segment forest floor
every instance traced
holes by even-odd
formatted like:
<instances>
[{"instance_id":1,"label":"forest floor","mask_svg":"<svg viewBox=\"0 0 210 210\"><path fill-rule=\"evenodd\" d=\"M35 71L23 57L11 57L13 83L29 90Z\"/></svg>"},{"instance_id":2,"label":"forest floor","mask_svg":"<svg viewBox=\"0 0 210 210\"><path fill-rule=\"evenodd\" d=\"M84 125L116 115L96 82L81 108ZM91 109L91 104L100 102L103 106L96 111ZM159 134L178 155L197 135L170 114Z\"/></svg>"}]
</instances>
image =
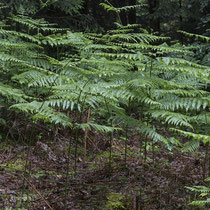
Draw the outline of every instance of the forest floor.
<instances>
[{"instance_id":1,"label":"forest floor","mask_svg":"<svg viewBox=\"0 0 210 210\"><path fill-rule=\"evenodd\" d=\"M193 198L194 194L185 189L185 186L199 185L203 184L203 177L202 162L203 164L202 152L198 153L182 153L177 151L169 152L163 147L157 144L151 149L148 144L146 149L142 154L139 148L139 139L134 135L130 136L128 141L126 162L125 164L124 146L124 142L117 140L113 141L111 163L109 157L109 146L107 142L106 136L99 135L95 135L94 140L89 140L87 161L83 161L83 149L82 144L78 147L77 172L74 172L75 166L74 155L75 149L73 144L71 151L70 168L68 178L68 187L66 183L68 140L64 138L51 142L38 141L32 146L24 146L12 143L6 142L1 143L0 152L0 209L53 209L55 210L64 209L66 187L68 194L66 205L68 210L94 210L111 209L146 210L165 209L169 210L180 209L193 209L187 205Z\"/></svg>"}]
</instances>

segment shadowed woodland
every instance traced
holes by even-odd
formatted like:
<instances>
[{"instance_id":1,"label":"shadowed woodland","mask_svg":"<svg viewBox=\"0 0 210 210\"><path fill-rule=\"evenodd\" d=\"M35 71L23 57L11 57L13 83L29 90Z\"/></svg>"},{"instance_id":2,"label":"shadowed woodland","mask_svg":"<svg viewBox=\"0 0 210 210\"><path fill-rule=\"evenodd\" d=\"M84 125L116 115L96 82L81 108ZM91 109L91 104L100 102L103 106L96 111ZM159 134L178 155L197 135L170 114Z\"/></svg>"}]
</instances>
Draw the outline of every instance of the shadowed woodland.
<instances>
[{"instance_id":1,"label":"shadowed woodland","mask_svg":"<svg viewBox=\"0 0 210 210\"><path fill-rule=\"evenodd\" d=\"M210 0L70 0L0 0L0 185L0 209L11 210L38 209L93 210L139 210L210 209L210 154L209 150L210 134L210 10Z\"/></svg>"}]
</instances>

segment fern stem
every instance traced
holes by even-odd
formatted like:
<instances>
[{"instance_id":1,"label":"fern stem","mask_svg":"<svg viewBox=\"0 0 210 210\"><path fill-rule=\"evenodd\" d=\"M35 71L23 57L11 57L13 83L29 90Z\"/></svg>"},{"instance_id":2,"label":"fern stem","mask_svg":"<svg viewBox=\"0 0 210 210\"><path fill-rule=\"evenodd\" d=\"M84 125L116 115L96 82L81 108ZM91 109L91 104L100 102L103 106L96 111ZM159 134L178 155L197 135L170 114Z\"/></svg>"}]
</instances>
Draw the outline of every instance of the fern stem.
<instances>
[{"instance_id":1,"label":"fern stem","mask_svg":"<svg viewBox=\"0 0 210 210\"><path fill-rule=\"evenodd\" d=\"M67 206L68 190L68 181L69 177L70 165L70 156L71 152L72 138L70 138L68 147L67 158L67 167L66 171L65 184L65 196L64 209L67 210Z\"/></svg>"},{"instance_id":2,"label":"fern stem","mask_svg":"<svg viewBox=\"0 0 210 210\"><path fill-rule=\"evenodd\" d=\"M150 78L152 75L153 63L151 59L150 72Z\"/></svg>"},{"instance_id":3,"label":"fern stem","mask_svg":"<svg viewBox=\"0 0 210 210\"><path fill-rule=\"evenodd\" d=\"M27 208L29 208L29 200L30 188L28 184L27 193L26 191L25 184L25 179L28 174L28 180L30 180L31 170L31 164L29 160L30 155L31 151L31 146L32 138L34 134L34 128L33 128L29 138L28 146L27 151L25 162L23 177L22 187L21 198L21 202L22 204L22 199L25 193L26 192L27 200L26 201Z\"/></svg>"},{"instance_id":4,"label":"fern stem","mask_svg":"<svg viewBox=\"0 0 210 210\"><path fill-rule=\"evenodd\" d=\"M154 145L154 141L152 139L152 155L153 165L155 162L155 158Z\"/></svg>"},{"instance_id":5,"label":"fern stem","mask_svg":"<svg viewBox=\"0 0 210 210\"><path fill-rule=\"evenodd\" d=\"M203 180L205 180L206 176L206 174L207 170L209 174L209 169L210 171L209 166L209 153L208 155L209 151L209 142L207 142L205 146L205 155L203 163ZM207 165L208 163L208 167Z\"/></svg>"},{"instance_id":6,"label":"fern stem","mask_svg":"<svg viewBox=\"0 0 210 210\"><path fill-rule=\"evenodd\" d=\"M139 148L140 156L143 151L142 150L143 144L142 137L140 135L139 144Z\"/></svg>"},{"instance_id":7,"label":"fern stem","mask_svg":"<svg viewBox=\"0 0 210 210\"><path fill-rule=\"evenodd\" d=\"M75 147L75 149L74 160L75 158L74 163L74 170L76 176L77 164L77 159L78 145L78 130L80 129L76 128L75 135L75 144L76 142Z\"/></svg>"},{"instance_id":8,"label":"fern stem","mask_svg":"<svg viewBox=\"0 0 210 210\"><path fill-rule=\"evenodd\" d=\"M145 140L144 151L144 162L146 162L147 156L147 138L145 136Z\"/></svg>"},{"instance_id":9,"label":"fern stem","mask_svg":"<svg viewBox=\"0 0 210 210\"><path fill-rule=\"evenodd\" d=\"M30 158L31 152L32 140L35 130L33 127L29 140L29 145L27 157L28 164L27 162L28 172L28 180L30 183L31 177L31 167L32 169L31 165L31 161L29 161L29 156ZM30 187L28 184L27 195L27 204L26 206L29 210L29 206L30 198L29 200L30 191Z\"/></svg>"},{"instance_id":10,"label":"fern stem","mask_svg":"<svg viewBox=\"0 0 210 210\"><path fill-rule=\"evenodd\" d=\"M76 128L75 137L76 144L75 147L75 163L74 167L75 173L76 175L77 163L77 158L78 144L78 136L79 128ZM88 94L86 94L82 103L82 106L78 121L79 125L81 123L84 109L85 102L87 95Z\"/></svg>"},{"instance_id":11,"label":"fern stem","mask_svg":"<svg viewBox=\"0 0 210 210\"><path fill-rule=\"evenodd\" d=\"M210 158L208 154L208 161L207 159L208 163L208 177L210 177Z\"/></svg>"},{"instance_id":12,"label":"fern stem","mask_svg":"<svg viewBox=\"0 0 210 210\"><path fill-rule=\"evenodd\" d=\"M59 50L58 45L56 51L57 49L57 59L59 59Z\"/></svg>"},{"instance_id":13,"label":"fern stem","mask_svg":"<svg viewBox=\"0 0 210 210\"><path fill-rule=\"evenodd\" d=\"M125 130L125 168L127 165L127 148L128 144L127 146L128 142L128 125L127 123ZM131 112L131 100L129 97L128 104L128 112L127 110L129 116Z\"/></svg>"},{"instance_id":14,"label":"fern stem","mask_svg":"<svg viewBox=\"0 0 210 210\"><path fill-rule=\"evenodd\" d=\"M147 65L146 63L144 71L147 72Z\"/></svg>"},{"instance_id":15,"label":"fern stem","mask_svg":"<svg viewBox=\"0 0 210 210\"><path fill-rule=\"evenodd\" d=\"M75 148L75 152L74 156L75 160L74 165L74 170L76 176L77 164L77 159L78 143L78 133L79 129L80 128L76 127L75 136L75 144L76 142ZM86 94L82 103L81 112L80 110L79 119L76 121L80 124L81 122L84 108L85 102L87 95L88 94ZM80 98L82 94L84 88L88 83L91 80L89 79L83 86L80 90L80 92L78 97L78 101L77 101L79 105L80 99Z\"/></svg>"},{"instance_id":16,"label":"fern stem","mask_svg":"<svg viewBox=\"0 0 210 210\"><path fill-rule=\"evenodd\" d=\"M207 168L208 172L207 177L210 177L210 162L209 147L209 142L207 142L206 145L206 159L207 163L205 164L207 164ZM206 112L205 115L206 124L208 124L208 120Z\"/></svg>"},{"instance_id":17,"label":"fern stem","mask_svg":"<svg viewBox=\"0 0 210 210\"><path fill-rule=\"evenodd\" d=\"M30 201L29 197L30 195L30 187L28 184L27 193L26 208L29 209L29 205ZM31 163L29 160L28 165L28 179L30 183L31 175ZM29 152L28 157L29 158L31 152L30 149L31 151L30 147L29 145L28 154Z\"/></svg>"},{"instance_id":18,"label":"fern stem","mask_svg":"<svg viewBox=\"0 0 210 210\"><path fill-rule=\"evenodd\" d=\"M113 137L113 132L110 132L110 141L109 154L109 165L111 169L112 163L112 151Z\"/></svg>"},{"instance_id":19,"label":"fern stem","mask_svg":"<svg viewBox=\"0 0 210 210\"><path fill-rule=\"evenodd\" d=\"M118 11L116 11L116 13L118 20L121 25L123 25L122 21L120 17L120 12ZM106 0L107 4L109 4L111 7L116 8L107 0Z\"/></svg>"},{"instance_id":20,"label":"fern stem","mask_svg":"<svg viewBox=\"0 0 210 210\"><path fill-rule=\"evenodd\" d=\"M125 168L127 165L127 148L128 144L127 146L128 142L128 126L126 126L125 133Z\"/></svg>"},{"instance_id":21,"label":"fern stem","mask_svg":"<svg viewBox=\"0 0 210 210\"><path fill-rule=\"evenodd\" d=\"M84 161L86 161L87 153L87 141L88 129L86 126L85 130L84 143ZM90 116L90 112L91 110L89 106L88 110L87 121L88 124Z\"/></svg>"},{"instance_id":22,"label":"fern stem","mask_svg":"<svg viewBox=\"0 0 210 210\"><path fill-rule=\"evenodd\" d=\"M109 166L111 169L112 163L112 151L113 137L113 132L110 132L110 140L109 155ZM110 116L111 117L112 117L112 113L109 108L105 97L104 98L105 104L108 112ZM111 128L113 125L111 120L111 122Z\"/></svg>"}]
</instances>

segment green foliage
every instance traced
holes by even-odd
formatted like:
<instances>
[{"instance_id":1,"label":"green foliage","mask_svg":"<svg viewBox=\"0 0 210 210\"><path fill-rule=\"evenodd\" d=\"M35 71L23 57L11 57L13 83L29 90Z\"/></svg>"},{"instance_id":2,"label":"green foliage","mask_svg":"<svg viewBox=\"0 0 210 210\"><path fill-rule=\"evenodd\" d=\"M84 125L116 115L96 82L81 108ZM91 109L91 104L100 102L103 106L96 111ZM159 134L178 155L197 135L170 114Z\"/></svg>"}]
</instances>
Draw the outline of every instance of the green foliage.
<instances>
[{"instance_id":1,"label":"green foliage","mask_svg":"<svg viewBox=\"0 0 210 210\"><path fill-rule=\"evenodd\" d=\"M126 209L125 205L124 205L123 201L125 198L125 196L119 193L115 193L113 192L111 193L107 196L107 198L108 200L106 204L106 208L107 210L111 209L115 210L115 209L117 210Z\"/></svg>"},{"instance_id":2,"label":"green foliage","mask_svg":"<svg viewBox=\"0 0 210 210\"><path fill-rule=\"evenodd\" d=\"M192 33L188 33L184 31L177 31L182 34L191 41L193 40L194 42L192 46L191 44L191 48L194 48L194 51L195 53L193 57L195 61L196 60L201 64L205 65L210 66L210 62L209 58L210 52L209 44L208 42L210 41L210 37L202 35L200 35Z\"/></svg>"},{"instance_id":3,"label":"green foliage","mask_svg":"<svg viewBox=\"0 0 210 210\"><path fill-rule=\"evenodd\" d=\"M209 118L210 92L203 90L210 84L208 46L202 45L203 58L197 57L196 53L200 50L197 45L185 47L180 44L172 45L169 37L152 34L137 24L131 24L124 26L120 18L121 14L142 8L142 4L126 6L118 8L108 3L100 3L106 10L116 14L118 21L115 28L104 33L80 33L71 31L67 28L60 28L58 24L53 24L42 18L36 18L39 12L45 9L48 16L51 10L55 9L69 15L78 14L85 1L81 0L67 1L47 0L45 1L31 1L31 7L27 10L30 1L6 1L6 6L0 5L2 19L0 31L0 128L5 128L1 130L0 139L7 135L1 132L10 133L9 122L13 121L17 122L19 112L25 121L23 126L30 124L40 124L41 129L47 129L49 123L58 130L63 127L67 127L76 132L74 137L75 171L78 151L77 144L82 142L78 136L79 130L92 130L100 133L129 132L138 133L144 141L142 145L149 151L154 149L154 143L159 142L161 149L163 144L170 151L175 148L181 148L183 152L193 152L198 149L201 143L208 144L210 140L209 128L210 122ZM110 193L107 198L106 209L126 209L126 197L119 193ZM186 32L178 31L183 35L200 41L209 42L209 37ZM195 186L187 189L200 193L204 197L209 195L209 187ZM133 154L128 145L125 149L113 155L122 157L122 154ZM209 199L200 201L194 201L190 204L202 206L209 204ZM85 123L86 113L91 108L91 120ZM8 165L15 170L22 170L22 164L19 165ZM110 161L110 153L105 152L100 155ZM11 10L14 14L5 19L6 11ZM161 14L149 14L153 18L161 18ZM181 146L183 136L185 141L189 139L187 143ZM162 1L158 11L165 8ZM129 139L121 137L126 145ZM119 149L114 145L110 145L110 149ZM177 16L181 15L180 10ZM145 156L145 160L150 158ZM33 14L32 18L29 14Z\"/></svg>"},{"instance_id":4,"label":"green foliage","mask_svg":"<svg viewBox=\"0 0 210 210\"><path fill-rule=\"evenodd\" d=\"M189 205L201 207L209 207L210 203L210 197L209 199L210 192L210 188L205 186L195 186L191 187L184 187L187 189L193 192L198 194L199 192L199 198L203 198L202 200L198 200L192 201ZM209 177L204 181L208 182L210 181L210 177Z\"/></svg>"},{"instance_id":5,"label":"green foliage","mask_svg":"<svg viewBox=\"0 0 210 210\"><path fill-rule=\"evenodd\" d=\"M30 103L26 103L16 104L12 106L11 105L11 109L19 110L27 113L31 113L32 115L32 119L35 120L43 120L43 121L55 124L60 124L64 126L71 126L71 123L69 119L65 114L54 111L54 110L43 103L41 102L34 101Z\"/></svg>"},{"instance_id":6,"label":"green foliage","mask_svg":"<svg viewBox=\"0 0 210 210\"><path fill-rule=\"evenodd\" d=\"M187 137L190 137L194 139L200 141L204 141L202 142L206 143L210 142L210 136L198 134L193 133L180 130L172 128L171 130L173 130Z\"/></svg>"},{"instance_id":7,"label":"green foliage","mask_svg":"<svg viewBox=\"0 0 210 210\"><path fill-rule=\"evenodd\" d=\"M203 41L209 42L210 41L210 37L205 36L191 33L188 33L184 31L180 31L180 30L177 32L184 34L186 36L197 39Z\"/></svg>"},{"instance_id":8,"label":"green foliage","mask_svg":"<svg viewBox=\"0 0 210 210\"><path fill-rule=\"evenodd\" d=\"M34 19L21 15L9 18L23 27L21 32L5 29L0 30L2 47L0 58L2 62L0 72L2 77L0 85L1 89L0 93L2 97L1 101L11 107L11 110L24 112L34 122L42 121L63 126L69 126L75 129L93 129L99 132L112 132L121 128L135 130L155 142L160 141L169 148L170 141L162 136L160 132L162 128L167 129L171 137L176 137L173 131L183 135L205 143L209 141L209 137L205 130L197 129L203 119L198 117L200 113L205 115L208 111L210 102L209 93L200 89L210 81L209 67L183 58L194 54L191 50L178 45L171 46L163 42L169 42L169 38L150 34L137 24L124 26L118 23L116 30L111 30L104 34L93 34L74 33L66 29L62 29L42 19ZM82 123L82 116L90 106L94 109L95 118L92 122ZM69 112L77 117L70 120ZM103 124L99 123L101 119L105 119ZM208 120L205 125L210 125ZM193 148L198 147L194 144Z\"/></svg>"},{"instance_id":9,"label":"green foliage","mask_svg":"<svg viewBox=\"0 0 210 210\"><path fill-rule=\"evenodd\" d=\"M169 125L174 126L186 127L193 129L194 120L192 116L194 110L208 110L209 104L209 93L198 89L196 84L187 84L187 78L195 78L197 84L201 82L205 83L209 81L209 72L207 66L202 66L178 57L180 53L191 53L188 51L178 51L177 48L167 47L161 45L157 47L149 43L163 40L163 38L155 36L142 34L134 34L125 30L121 25L117 31L111 31L112 34L107 34L103 36L93 34L93 39L90 35L86 36L94 42L100 42L100 45L89 45L88 48L94 51L93 55L97 57L103 56L110 61L115 60L128 63L127 70L121 70L122 73L117 72L117 81L113 84L115 79L112 75L109 79L110 87L109 96L117 97L120 103L124 103L125 112L118 112L112 118L114 123L133 128L140 127L138 130L154 140L168 141L159 135L154 127L155 125L150 124L148 117ZM137 113L140 112L143 118L139 120L130 117L131 113L126 113L128 108L129 104L135 104L135 108L132 107ZM168 80L166 75L173 71L173 77ZM194 138L201 137L205 143L207 137L204 138L195 134ZM109 92L109 87L103 83L103 85ZM144 110L140 111L138 107L142 106ZM178 78L183 75L182 81ZM132 71L134 66L136 66L136 70ZM139 43L134 45L133 42ZM106 44L107 45L101 45L101 43ZM123 51L127 51L126 55ZM166 52L168 54L163 57ZM175 70L178 72L174 74Z\"/></svg>"},{"instance_id":10,"label":"green foliage","mask_svg":"<svg viewBox=\"0 0 210 210\"><path fill-rule=\"evenodd\" d=\"M70 1L66 0L59 1L61 0L33 0L31 1L27 0L21 1L23 0L12 1L14 0L3 0L2 3L12 9L12 12L20 14L29 15L33 15L43 9L47 9L48 7L52 6L57 9L59 9L67 14L78 13L79 9L81 9L83 2L83 0L74 0Z\"/></svg>"},{"instance_id":11,"label":"green foliage","mask_svg":"<svg viewBox=\"0 0 210 210\"><path fill-rule=\"evenodd\" d=\"M71 14L78 13L79 11L79 9L81 9L84 2L84 0L70 0L72 1L65 0L59 1L61 0L57 0L57 2L56 0L54 4L53 2L53 6L56 8L60 8L59 9L67 14Z\"/></svg>"},{"instance_id":12,"label":"green foliage","mask_svg":"<svg viewBox=\"0 0 210 210\"><path fill-rule=\"evenodd\" d=\"M102 5L104 9L109 12L110 11L118 12L132 10L130 9L135 9L142 6L143 5L132 5L126 6L119 8L113 7L109 2L107 3L100 3L101 7Z\"/></svg>"}]
</instances>

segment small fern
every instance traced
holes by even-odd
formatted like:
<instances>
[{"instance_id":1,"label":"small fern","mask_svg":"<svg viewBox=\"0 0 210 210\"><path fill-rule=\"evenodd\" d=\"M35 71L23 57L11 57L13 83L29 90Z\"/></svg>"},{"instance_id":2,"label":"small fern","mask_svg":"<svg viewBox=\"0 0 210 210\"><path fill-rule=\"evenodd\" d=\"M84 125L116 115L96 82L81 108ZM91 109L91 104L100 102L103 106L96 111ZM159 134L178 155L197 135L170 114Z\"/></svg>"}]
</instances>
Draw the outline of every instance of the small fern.
<instances>
[{"instance_id":1,"label":"small fern","mask_svg":"<svg viewBox=\"0 0 210 210\"><path fill-rule=\"evenodd\" d=\"M192 201L192 202L188 204L194 206L204 207L204 206L208 208L210 204L210 198L208 198L210 194L210 188L205 186L195 186L191 187L184 187L187 189L193 192L198 193L199 193L199 197L206 198L204 201L204 199L202 200L198 200ZM209 177L204 181L208 182L210 179L210 177Z\"/></svg>"}]
</instances>

